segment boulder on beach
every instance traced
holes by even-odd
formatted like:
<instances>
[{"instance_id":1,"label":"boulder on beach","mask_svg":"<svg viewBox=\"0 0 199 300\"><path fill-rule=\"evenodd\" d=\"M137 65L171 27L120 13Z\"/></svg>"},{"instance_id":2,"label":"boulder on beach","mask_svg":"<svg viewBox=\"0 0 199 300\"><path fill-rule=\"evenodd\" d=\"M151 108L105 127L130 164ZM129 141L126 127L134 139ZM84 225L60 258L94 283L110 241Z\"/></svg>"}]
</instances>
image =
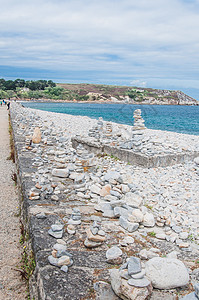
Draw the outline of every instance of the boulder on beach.
<instances>
[{"instance_id":1,"label":"boulder on beach","mask_svg":"<svg viewBox=\"0 0 199 300\"><path fill-rule=\"evenodd\" d=\"M172 258L167 258L155 257L151 259L146 263L146 275L151 281L154 288L163 289L170 289L184 286L188 284L189 280L189 274L187 269L184 264L180 260Z\"/></svg>"}]
</instances>

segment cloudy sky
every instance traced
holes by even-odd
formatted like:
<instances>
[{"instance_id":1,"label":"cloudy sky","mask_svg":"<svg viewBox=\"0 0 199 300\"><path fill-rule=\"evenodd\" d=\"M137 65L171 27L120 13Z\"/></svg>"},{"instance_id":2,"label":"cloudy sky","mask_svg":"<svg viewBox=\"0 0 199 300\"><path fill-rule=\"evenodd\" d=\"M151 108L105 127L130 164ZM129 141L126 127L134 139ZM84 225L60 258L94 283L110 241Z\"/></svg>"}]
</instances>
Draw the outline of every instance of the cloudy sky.
<instances>
[{"instance_id":1,"label":"cloudy sky","mask_svg":"<svg viewBox=\"0 0 199 300\"><path fill-rule=\"evenodd\" d=\"M83 0L0 0L0 78L11 79L19 78L30 79L51 79L57 82L77 83L82 82L127 85L168 89L180 89L199 99L199 0Z\"/></svg>"}]
</instances>

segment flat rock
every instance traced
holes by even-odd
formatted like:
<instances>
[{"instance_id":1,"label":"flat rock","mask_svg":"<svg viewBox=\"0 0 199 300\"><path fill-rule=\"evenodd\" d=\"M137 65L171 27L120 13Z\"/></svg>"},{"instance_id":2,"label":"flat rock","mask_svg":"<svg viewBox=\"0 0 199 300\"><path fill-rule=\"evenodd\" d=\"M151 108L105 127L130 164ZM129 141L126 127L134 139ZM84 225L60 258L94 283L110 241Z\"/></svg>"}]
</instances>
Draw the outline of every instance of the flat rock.
<instances>
[{"instance_id":1,"label":"flat rock","mask_svg":"<svg viewBox=\"0 0 199 300\"><path fill-rule=\"evenodd\" d=\"M142 203L142 199L140 195L130 192L127 192L123 198L121 199L124 200L126 204L130 206L135 208L139 208L140 207Z\"/></svg>"},{"instance_id":2,"label":"flat rock","mask_svg":"<svg viewBox=\"0 0 199 300\"><path fill-rule=\"evenodd\" d=\"M53 169L52 172L52 176L57 177L63 178L67 178L69 174L69 170L67 169Z\"/></svg>"},{"instance_id":3,"label":"flat rock","mask_svg":"<svg viewBox=\"0 0 199 300\"><path fill-rule=\"evenodd\" d=\"M56 258L51 255L49 257L48 255L48 260L50 264L54 266L58 266L58 258Z\"/></svg>"},{"instance_id":4,"label":"flat rock","mask_svg":"<svg viewBox=\"0 0 199 300\"><path fill-rule=\"evenodd\" d=\"M87 231L87 237L90 241L95 242L103 242L107 239L106 238L105 236L97 235L99 234L93 235L92 233L90 229L90 227Z\"/></svg>"},{"instance_id":5,"label":"flat rock","mask_svg":"<svg viewBox=\"0 0 199 300\"><path fill-rule=\"evenodd\" d=\"M101 242L96 242L92 241L87 238L86 239L84 242L84 246L88 248L95 248L101 245L103 243Z\"/></svg>"},{"instance_id":6,"label":"flat rock","mask_svg":"<svg viewBox=\"0 0 199 300\"><path fill-rule=\"evenodd\" d=\"M115 246L111 247L108 251L107 249L106 254L107 262L114 264L120 264L122 263L122 259L121 257L123 253L121 249L119 247Z\"/></svg>"},{"instance_id":7,"label":"flat rock","mask_svg":"<svg viewBox=\"0 0 199 300\"><path fill-rule=\"evenodd\" d=\"M132 278L128 280L128 284L136 287L142 287L140 288L145 287L146 287L150 285L152 283L145 277L144 277L140 279L136 279Z\"/></svg>"},{"instance_id":8,"label":"flat rock","mask_svg":"<svg viewBox=\"0 0 199 300\"><path fill-rule=\"evenodd\" d=\"M50 235L57 239L61 239L63 235L63 230L59 231L54 231L51 229L48 230L49 235Z\"/></svg>"},{"instance_id":9,"label":"flat rock","mask_svg":"<svg viewBox=\"0 0 199 300\"><path fill-rule=\"evenodd\" d=\"M157 257L151 259L147 262L146 263L146 275L152 283L153 287L160 289L170 289L187 285L189 281L189 274L185 266L180 260L172 258L163 258Z\"/></svg>"}]
</instances>

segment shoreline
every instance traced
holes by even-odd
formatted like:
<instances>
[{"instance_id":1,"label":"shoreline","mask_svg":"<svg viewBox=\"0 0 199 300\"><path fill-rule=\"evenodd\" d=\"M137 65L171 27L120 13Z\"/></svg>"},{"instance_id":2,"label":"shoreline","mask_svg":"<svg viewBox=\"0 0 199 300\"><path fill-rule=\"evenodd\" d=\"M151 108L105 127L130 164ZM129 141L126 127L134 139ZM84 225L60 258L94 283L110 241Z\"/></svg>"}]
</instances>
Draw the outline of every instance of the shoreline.
<instances>
[{"instance_id":1,"label":"shoreline","mask_svg":"<svg viewBox=\"0 0 199 300\"><path fill-rule=\"evenodd\" d=\"M128 102L120 101L118 100L117 102L111 101L75 101L70 101L58 100L54 100L50 99L52 100L18 100L15 102L24 102L41 103L81 103L81 104L85 103L96 104L94 103L101 104L124 104L141 105L147 105L152 106L156 105L161 106L199 106L199 100L197 104L162 104L154 103L132 102Z\"/></svg>"},{"instance_id":2,"label":"shoreline","mask_svg":"<svg viewBox=\"0 0 199 300\"><path fill-rule=\"evenodd\" d=\"M190 270L189 284L195 284L196 278L194 271L197 267L199 248L198 196L199 192L198 180L199 172L199 161L191 159L187 162L166 167L148 168L128 164L110 156L97 156L86 151L82 147L72 148L71 139L74 135L88 135L88 131L97 125L97 120L84 116L76 116L25 108L15 103L11 108L11 118L17 155L17 160L23 197L23 213L30 231L31 243L36 258L36 268L31 283L31 296L35 298L39 295L51 296L59 298L66 297L90 299L89 291L96 282L106 282L109 298L113 297L111 285L114 289L113 279L109 274L115 267L115 260L112 265L106 261L107 250L117 245L122 252L122 263L125 263L128 257L134 255L141 260L143 267L152 257L174 257L184 263ZM199 142L197 136L157 130L146 129L144 137L149 140L143 150L149 149L152 153L194 151L199 149ZM52 260L51 253L58 245L64 245L73 256L73 265L69 266L65 275L56 264L57 260ZM176 290L174 286L171 291L165 281L165 290L159 290L154 287L151 295L152 299L159 299L171 295L175 297L177 291L182 295L190 293L189 285L181 289L182 281ZM62 234L60 238L53 237L48 230L54 224L60 225ZM99 222L103 235L92 236L89 230L94 230L93 221ZM40 128L41 140L37 143L29 143L36 127ZM131 126L112 123L113 135L120 130L133 128ZM99 289L93 290L93 295L97 296L100 291L104 291L101 285ZM182 275L174 272L179 281ZM129 292L131 287L127 285Z\"/></svg>"}]
</instances>

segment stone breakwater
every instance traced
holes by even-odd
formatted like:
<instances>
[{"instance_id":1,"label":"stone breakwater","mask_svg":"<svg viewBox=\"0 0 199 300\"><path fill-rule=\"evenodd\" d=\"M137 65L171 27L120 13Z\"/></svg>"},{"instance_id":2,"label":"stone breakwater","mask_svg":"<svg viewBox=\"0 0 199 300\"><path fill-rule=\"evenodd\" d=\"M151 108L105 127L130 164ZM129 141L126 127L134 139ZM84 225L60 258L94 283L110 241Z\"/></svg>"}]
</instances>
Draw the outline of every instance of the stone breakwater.
<instances>
[{"instance_id":1,"label":"stone breakwater","mask_svg":"<svg viewBox=\"0 0 199 300\"><path fill-rule=\"evenodd\" d=\"M31 299L148 299L176 299L176 295L198 298L199 294L198 284L199 276L198 256L199 252L199 222L198 213L199 185L199 157L172 166L151 168L129 164L107 155L96 155L78 144L74 150L70 139L77 135L88 137L90 132L95 140L100 130L99 121L83 117L58 114L24 108L14 103L11 108L11 116L18 169L18 175L23 197L22 210L29 232L31 245L35 256L36 267L30 282ZM141 145L138 135L130 136L131 140L140 152L151 153L165 151L176 153L185 151L196 152L199 147L199 140L197 136L193 136L145 129L144 140ZM124 147L129 147L129 127L108 122L104 139L114 144L119 140ZM111 132L118 132L118 140ZM126 133L127 138L122 140Z\"/></svg>"}]
</instances>

